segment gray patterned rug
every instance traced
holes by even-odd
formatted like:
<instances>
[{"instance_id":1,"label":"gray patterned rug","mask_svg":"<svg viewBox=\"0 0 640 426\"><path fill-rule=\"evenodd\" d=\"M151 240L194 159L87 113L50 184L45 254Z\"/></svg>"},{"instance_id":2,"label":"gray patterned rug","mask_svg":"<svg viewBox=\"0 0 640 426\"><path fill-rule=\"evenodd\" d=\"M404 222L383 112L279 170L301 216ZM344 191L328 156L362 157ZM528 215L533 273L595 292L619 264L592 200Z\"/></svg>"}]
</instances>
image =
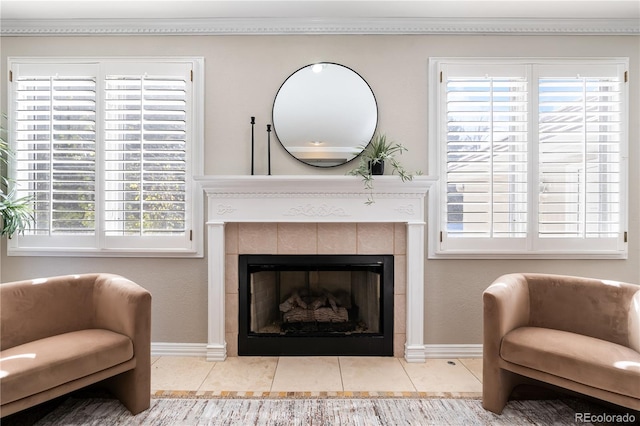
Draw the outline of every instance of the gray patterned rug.
<instances>
[{"instance_id":1,"label":"gray patterned rug","mask_svg":"<svg viewBox=\"0 0 640 426\"><path fill-rule=\"evenodd\" d=\"M150 409L133 417L116 399L100 398L81 398L69 397L52 411L35 423L39 426L106 425L168 425L172 426L211 425L301 425L360 425L365 426L388 425L510 425L587 425L593 423L576 421L576 410L558 400L510 401L500 417L484 410L479 399L396 398L348 399L343 398L309 399L258 399L248 398L226 399L176 399L164 398L152 399Z\"/></svg>"}]
</instances>

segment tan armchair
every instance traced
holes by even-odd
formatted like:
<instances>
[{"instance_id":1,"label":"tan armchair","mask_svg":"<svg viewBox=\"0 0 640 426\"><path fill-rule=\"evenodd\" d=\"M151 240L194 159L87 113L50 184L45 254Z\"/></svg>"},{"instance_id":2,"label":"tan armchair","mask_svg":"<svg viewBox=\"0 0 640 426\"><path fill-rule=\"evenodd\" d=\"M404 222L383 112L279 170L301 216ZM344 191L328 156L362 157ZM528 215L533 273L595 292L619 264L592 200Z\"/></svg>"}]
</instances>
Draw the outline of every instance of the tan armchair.
<instances>
[{"instance_id":1,"label":"tan armchair","mask_svg":"<svg viewBox=\"0 0 640 426\"><path fill-rule=\"evenodd\" d=\"M530 382L527 378L547 383L636 410L640 410L640 285L586 278L543 274L509 274L499 278L484 292L483 407L495 413L501 413L514 387L519 384Z\"/></svg>"},{"instance_id":2,"label":"tan armchair","mask_svg":"<svg viewBox=\"0 0 640 426\"><path fill-rule=\"evenodd\" d=\"M0 284L0 418L94 383L102 382L134 415L150 407L150 358L151 294L142 287L120 276L109 274L87 274L55 277Z\"/></svg>"}]
</instances>

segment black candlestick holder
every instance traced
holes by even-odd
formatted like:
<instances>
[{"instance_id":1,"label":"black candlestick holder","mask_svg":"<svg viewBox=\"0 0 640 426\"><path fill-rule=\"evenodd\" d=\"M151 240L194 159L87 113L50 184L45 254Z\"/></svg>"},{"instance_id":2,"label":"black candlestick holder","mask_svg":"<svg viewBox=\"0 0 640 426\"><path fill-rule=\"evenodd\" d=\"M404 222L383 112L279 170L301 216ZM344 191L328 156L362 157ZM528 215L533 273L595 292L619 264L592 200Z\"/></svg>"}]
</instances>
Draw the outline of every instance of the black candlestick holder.
<instances>
[{"instance_id":1,"label":"black candlestick holder","mask_svg":"<svg viewBox=\"0 0 640 426\"><path fill-rule=\"evenodd\" d=\"M271 125L267 123L267 140L268 148L267 146L268 156L268 175L271 175L271 143L270 139L271 129Z\"/></svg>"},{"instance_id":2,"label":"black candlestick holder","mask_svg":"<svg viewBox=\"0 0 640 426\"><path fill-rule=\"evenodd\" d=\"M254 132L255 118L253 115L250 122L251 124L251 175L254 175Z\"/></svg>"}]
</instances>

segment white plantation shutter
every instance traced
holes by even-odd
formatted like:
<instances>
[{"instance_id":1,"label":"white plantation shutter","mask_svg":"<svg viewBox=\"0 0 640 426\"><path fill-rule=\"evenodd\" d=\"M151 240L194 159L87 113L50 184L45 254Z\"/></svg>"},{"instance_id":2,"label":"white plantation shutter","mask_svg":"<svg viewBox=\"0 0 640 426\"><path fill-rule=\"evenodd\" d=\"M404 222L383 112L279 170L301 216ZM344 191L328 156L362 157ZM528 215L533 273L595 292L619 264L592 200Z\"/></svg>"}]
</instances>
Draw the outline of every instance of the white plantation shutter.
<instances>
[{"instance_id":1,"label":"white plantation shutter","mask_svg":"<svg viewBox=\"0 0 640 426\"><path fill-rule=\"evenodd\" d=\"M507 70L491 67L450 67L443 70L446 110L446 134L444 143L446 147L446 229L443 238L450 247L466 248L487 244L483 240L496 238L512 240L502 243L510 248L523 248L527 231L528 121L528 83L525 67L511 67Z\"/></svg>"},{"instance_id":2,"label":"white plantation shutter","mask_svg":"<svg viewBox=\"0 0 640 426\"><path fill-rule=\"evenodd\" d=\"M193 136L194 104L192 75L194 63L190 61L140 61L116 60L82 64L32 63L15 63L11 65L13 76L13 144L17 152L13 172L21 195L33 197L36 221L31 229L11 242L12 249L18 252L59 249L73 252L116 253L191 253L195 251L193 239L195 189L192 184L192 175L202 169L193 162L195 153Z\"/></svg>"},{"instance_id":3,"label":"white plantation shutter","mask_svg":"<svg viewBox=\"0 0 640 426\"><path fill-rule=\"evenodd\" d=\"M106 114L105 126L106 200L105 217L107 235L185 235L187 225L185 213L187 174L186 150L187 138L187 82L184 76L129 76L107 75L106 80L105 96Z\"/></svg>"},{"instance_id":4,"label":"white plantation shutter","mask_svg":"<svg viewBox=\"0 0 640 426\"><path fill-rule=\"evenodd\" d=\"M449 63L443 60L434 70L439 73L438 133L441 185L437 253L470 255L479 254L594 254L617 257L626 255L624 236L626 228L626 134L625 130L626 88L623 79L626 63L622 61L602 61L598 63L586 61L537 63L498 61L477 62L460 60Z\"/></svg>"},{"instance_id":5,"label":"white plantation shutter","mask_svg":"<svg viewBox=\"0 0 640 426\"><path fill-rule=\"evenodd\" d=\"M89 65L62 68L53 76L49 75L46 68L24 66L15 77L14 124L15 177L19 197L32 196L35 221L24 234L28 236L77 236L77 244L84 244L83 236L95 234L96 136L96 88L95 69Z\"/></svg>"},{"instance_id":6,"label":"white plantation shutter","mask_svg":"<svg viewBox=\"0 0 640 426\"><path fill-rule=\"evenodd\" d=\"M622 112L623 89L622 73L614 66L605 69L589 70L541 67L539 81L539 161L540 193L538 199L538 237L554 241L540 243L551 245L558 244L558 239L598 239L598 245L615 247L622 230Z\"/></svg>"}]
</instances>

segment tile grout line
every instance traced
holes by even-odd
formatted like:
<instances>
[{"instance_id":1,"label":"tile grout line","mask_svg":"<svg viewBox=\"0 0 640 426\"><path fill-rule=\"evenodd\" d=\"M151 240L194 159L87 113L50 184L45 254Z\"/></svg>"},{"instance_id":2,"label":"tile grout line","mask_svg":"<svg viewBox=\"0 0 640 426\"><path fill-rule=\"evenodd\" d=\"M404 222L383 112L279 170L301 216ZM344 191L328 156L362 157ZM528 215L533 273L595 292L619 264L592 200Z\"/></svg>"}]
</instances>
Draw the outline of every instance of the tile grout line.
<instances>
[{"instance_id":1,"label":"tile grout line","mask_svg":"<svg viewBox=\"0 0 640 426\"><path fill-rule=\"evenodd\" d=\"M337 358L338 362L338 366L340 375L342 391L344 392L345 391L344 380L342 371L341 358L339 355Z\"/></svg>"},{"instance_id":2,"label":"tile grout line","mask_svg":"<svg viewBox=\"0 0 640 426\"><path fill-rule=\"evenodd\" d=\"M199 392L209 376L218 363L219 362L212 362L213 365L211 367L205 375L201 382L197 388L196 392Z\"/></svg>"},{"instance_id":3,"label":"tile grout line","mask_svg":"<svg viewBox=\"0 0 640 426\"><path fill-rule=\"evenodd\" d=\"M401 367L405 373L414 389L415 392L418 392L416 384L415 385L414 381L411 376L405 367L404 363L398 358L398 362L399 362Z\"/></svg>"},{"instance_id":4,"label":"tile grout line","mask_svg":"<svg viewBox=\"0 0 640 426\"><path fill-rule=\"evenodd\" d=\"M460 358L455 359L466 368L472 376L482 384L483 382Z\"/></svg>"},{"instance_id":5,"label":"tile grout line","mask_svg":"<svg viewBox=\"0 0 640 426\"><path fill-rule=\"evenodd\" d=\"M276 375L278 370L278 368L280 361L281 357L277 357L277 359L275 367L273 374L273 376L271 380L271 384L269 388L269 392L273 392L273 387L275 380Z\"/></svg>"}]
</instances>

